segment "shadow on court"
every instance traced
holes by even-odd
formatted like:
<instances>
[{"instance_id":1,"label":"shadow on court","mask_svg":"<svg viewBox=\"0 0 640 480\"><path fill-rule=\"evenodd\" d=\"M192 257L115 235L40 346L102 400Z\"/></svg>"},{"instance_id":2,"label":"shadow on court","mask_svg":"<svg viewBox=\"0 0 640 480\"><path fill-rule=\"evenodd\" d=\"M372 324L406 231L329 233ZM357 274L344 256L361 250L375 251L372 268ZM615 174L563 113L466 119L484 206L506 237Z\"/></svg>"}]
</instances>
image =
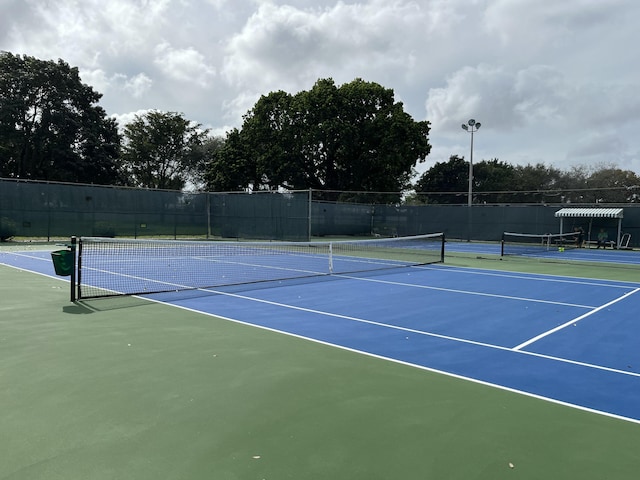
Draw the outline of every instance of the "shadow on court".
<instances>
[{"instance_id":1,"label":"shadow on court","mask_svg":"<svg viewBox=\"0 0 640 480\"><path fill-rule=\"evenodd\" d=\"M64 313L71 314L91 314L96 312L117 310L122 309L129 309L149 305L149 301L139 297L107 297L96 299L78 300L69 305L65 305L62 309Z\"/></svg>"}]
</instances>

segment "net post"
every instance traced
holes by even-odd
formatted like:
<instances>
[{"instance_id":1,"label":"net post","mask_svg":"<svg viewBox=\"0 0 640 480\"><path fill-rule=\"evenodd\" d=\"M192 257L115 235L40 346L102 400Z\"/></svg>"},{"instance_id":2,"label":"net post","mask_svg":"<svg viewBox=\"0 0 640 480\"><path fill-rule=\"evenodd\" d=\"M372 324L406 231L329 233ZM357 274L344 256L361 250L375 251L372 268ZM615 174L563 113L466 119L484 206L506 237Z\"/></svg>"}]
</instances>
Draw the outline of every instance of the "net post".
<instances>
[{"instance_id":1,"label":"net post","mask_svg":"<svg viewBox=\"0 0 640 480\"><path fill-rule=\"evenodd\" d=\"M329 242L328 248L329 266L329 274L333 274L333 242Z\"/></svg>"},{"instance_id":2,"label":"net post","mask_svg":"<svg viewBox=\"0 0 640 480\"><path fill-rule=\"evenodd\" d=\"M83 245L83 240L81 236L78 240L78 245L77 250L78 248L77 261L77 299L83 299L82 290L82 267Z\"/></svg>"},{"instance_id":3,"label":"net post","mask_svg":"<svg viewBox=\"0 0 640 480\"><path fill-rule=\"evenodd\" d=\"M501 242L501 252L500 256L503 257L504 257L505 245L505 232L502 233Z\"/></svg>"},{"instance_id":4,"label":"net post","mask_svg":"<svg viewBox=\"0 0 640 480\"><path fill-rule=\"evenodd\" d=\"M446 237L444 232L443 232L442 236L441 251L441 255L440 260L443 264L445 260L445 249Z\"/></svg>"},{"instance_id":5,"label":"net post","mask_svg":"<svg viewBox=\"0 0 640 480\"><path fill-rule=\"evenodd\" d=\"M70 280L70 301L75 303L76 299L76 250L77 240L76 236L71 236L71 243L70 248L73 260L72 263L73 267L72 268Z\"/></svg>"}]
</instances>

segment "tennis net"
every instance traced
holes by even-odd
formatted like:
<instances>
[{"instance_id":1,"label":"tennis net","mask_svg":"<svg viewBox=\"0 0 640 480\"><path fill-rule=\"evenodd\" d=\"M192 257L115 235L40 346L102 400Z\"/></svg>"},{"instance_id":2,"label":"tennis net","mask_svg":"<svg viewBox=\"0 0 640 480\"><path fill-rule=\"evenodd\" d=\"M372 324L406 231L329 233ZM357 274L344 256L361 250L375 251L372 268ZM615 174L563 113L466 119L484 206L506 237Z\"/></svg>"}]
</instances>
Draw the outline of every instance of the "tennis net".
<instances>
[{"instance_id":1,"label":"tennis net","mask_svg":"<svg viewBox=\"0 0 640 480\"><path fill-rule=\"evenodd\" d=\"M199 289L336 274L343 274L444 262L444 233L406 237L324 242L237 242L119 239L96 237L82 237L77 240L77 299L119 295L133 295L195 289Z\"/></svg>"},{"instance_id":2,"label":"tennis net","mask_svg":"<svg viewBox=\"0 0 640 480\"><path fill-rule=\"evenodd\" d=\"M575 248L576 233L546 234L532 234L522 233L504 232L502 236L501 249L501 255L529 255L544 254L550 251L556 251L560 248Z\"/></svg>"}]
</instances>

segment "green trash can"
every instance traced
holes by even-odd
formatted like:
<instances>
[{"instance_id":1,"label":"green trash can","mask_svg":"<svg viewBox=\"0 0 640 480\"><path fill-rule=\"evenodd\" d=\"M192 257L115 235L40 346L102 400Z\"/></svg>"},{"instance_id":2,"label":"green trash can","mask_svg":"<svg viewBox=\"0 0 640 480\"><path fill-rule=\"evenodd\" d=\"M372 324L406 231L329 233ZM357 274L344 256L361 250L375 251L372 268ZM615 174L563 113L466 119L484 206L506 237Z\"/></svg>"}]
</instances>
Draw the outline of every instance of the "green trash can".
<instances>
[{"instance_id":1,"label":"green trash can","mask_svg":"<svg viewBox=\"0 0 640 480\"><path fill-rule=\"evenodd\" d=\"M60 276L69 276L72 274L74 266L74 253L70 250L60 250L51 252L52 260L54 265L55 273Z\"/></svg>"}]
</instances>

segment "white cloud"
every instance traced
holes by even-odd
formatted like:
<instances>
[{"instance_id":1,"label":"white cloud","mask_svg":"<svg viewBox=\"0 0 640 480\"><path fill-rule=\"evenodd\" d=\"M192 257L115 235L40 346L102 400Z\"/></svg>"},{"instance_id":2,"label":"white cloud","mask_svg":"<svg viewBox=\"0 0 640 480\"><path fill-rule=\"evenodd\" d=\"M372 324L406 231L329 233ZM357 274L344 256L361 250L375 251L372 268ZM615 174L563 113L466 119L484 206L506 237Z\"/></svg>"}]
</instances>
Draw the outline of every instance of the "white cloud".
<instances>
[{"instance_id":1,"label":"white cloud","mask_svg":"<svg viewBox=\"0 0 640 480\"><path fill-rule=\"evenodd\" d=\"M20 28L14 28L12 41L14 49L44 58L73 57L75 64L90 64L96 52L101 51L108 55L117 55L142 49L149 38L148 33L167 25L164 15L171 0L155 0L151 2L132 2L128 0L84 0L80 2L76 0L59 0L55 2L42 2L38 0L26 0L31 10L31 19Z\"/></svg>"},{"instance_id":2,"label":"white cloud","mask_svg":"<svg viewBox=\"0 0 640 480\"><path fill-rule=\"evenodd\" d=\"M116 92L129 94L134 98L139 98L149 91L153 83L152 79L144 73L139 73L130 77L121 73L116 73L109 76L103 69L97 69L93 70L86 70L81 72L81 78L83 82L93 87L93 89L99 92Z\"/></svg>"},{"instance_id":3,"label":"white cloud","mask_svg":"<svg viewBox=\"0 0 640 480\"><path fill-rule=\"evenodd\" d=\"M231 3L234 0L206 0L207 2L217 9L228 8L229 8Z\"/></svg>"},{"instance_id":4,"label":"white cloud","mask_svg":"<svg viewBox=\"0 0 640 480\"><path fill-rule=\"evenodd\" d=\"M635 0L564 0L390 0L55 0L1 0L0 5L0 49L45 59L61 59L80 69L82 79L103 95L101 105L111 114L157 110L183 112L185 116L218 132L242 125L242 117L262 95L281 89L292 93L311 88L317 79L331 77L340 85L358 77L390 87L415 119L432 121L432 152L425 165L468 153L468 138L459 125L473 117L483 122L476 144L478 158L495 158L514 163L542 161L564 167L580 161L619 161L640 171L640 102L636 91L640 76L634 40L640 16L640 3Z\"/></svg>"},{"instance_id":5,"label":"white cloud","mask_svg":"<svg viewBox=\"0 0 640 480\"><path fill-rule=\"evenodd\" d=\"M601 132L580 140L574 147L569 150L568 155L570 158L574 158L580 161L584 161L590 158L598 158L604 156L609 156L614 157L625 151L628 146L617 136L611 133Z\"/></svg>"},{"instance_id":6,"label":"white cloud","mask_svg":"<svg viewBox=\"0 0 640 480\"><path fill-rule=\"evenodd\" d=\"M154 109L144 109L136 111L129 112L122 114L114 114L109 116L114 119L115 119L118 124L119 130L122 132L125 126L130 123L134 121L138 117L143 117L145 114Z\"/></svg>"},{"instance_id":7,"label":"white cloud","mask_svg":"<svg viewBox=\"0 0 640 480\"><path fill-rule=\"evenodd\" d=\"M347 4L341 2L323 8L301 9L292 6L263 3L248 20L243 29L229 40L225 60L224 73L230 84L259 86L273 89L297 87L306 88L318 78L332 76L339 82L351 80L360 74L388 78L416 63L415 49L424 49L426 45L416 45L412 34L428 29L447 28L448 22L437 22L438 18L446 18L447 2L434 2L433 11L423 9L415 2L390 2L377 0L365 3Z\"/></svg>"},{"instance_id":8,"label":"white cloud","mask_svg":"<svg viewBox=\"0 0 640 480\"><path fill-rule=\"evenodd\" d=\"M124 89L130 92L134 98L139 98L148 91L153 83L152 79L143 73L141 73L129 79L125 82Z\"/></svg>"},{"instance_id":9,"label":"white cloud","mask_svg":"<svg viewBox=\"0 0 640 480\"><path fill-rule=\"evenodd\" d=\"M550 44L558 47L567 42L573 42L576 36L584 37L599 33L602 27L607 28L610 24L634 0L607 0L606 2L590 0L576 0L561 2L553 0L495 0L488 3L484 18L486 29L499 36L505 43L516 42L520 45L550 46Z\"/></svg>"},{"instance_id":10,"label":"white cloud","mask_svg":"<svg viewBox=\"0 0 640 480\"><path fill-rule=\"evenodd\" d=\"M253 107L260 97L261 96L257 93L245 90L236 95L234 98L228 100L224 100L222 105L224 114L224 118L232 122L240 118L249 110ZM240 126L238 123L236 126Z\"/></svg>"},{"instance_id":11,"label":"white cloud","mask_svg":"<svg viewBox=\"0 0 640 480\"><path fill-rule=\"evenodd\" d=\"M207 65L205 56L192 47L181 49L172 48L168 43L162 43L155 48L155 58L154 62L159 69L166 75L178 81L188 83L193 83L201 87L206 87L210 85L212 80L216 74L215 69Z\"/></svg>"},{"instance_id":12,"label":"white cloud","mask_svg":"<svg viewBox=\"0 0 640 480\"><path fill-rule=\"evenodd\" d=\"M102 69L98 68L91 70L81 70L80 75L82 82L91 86L95 90L101 93L110 88L111 84L111 79L108 78L108 74Z\"/></svg>"},{"instance_id":13,"label":"white cloud","mask_svg":"<svg viewBox=\"0 0 640 480\"><path fill-rule=\"evenodd\" d=\"M542 121L554 123L563 120L562 105L566 102L567 88L560 72L548 66L535 65L516 72L507 71L504 67L481 65L475 68L466 67L454 73L447 81L445 87L430 89L426 105L429 120L446 128L459 127L461 119L481 115L493 129L509 130L530 126L534 122Z\"/></svg>"}]
</instances>

